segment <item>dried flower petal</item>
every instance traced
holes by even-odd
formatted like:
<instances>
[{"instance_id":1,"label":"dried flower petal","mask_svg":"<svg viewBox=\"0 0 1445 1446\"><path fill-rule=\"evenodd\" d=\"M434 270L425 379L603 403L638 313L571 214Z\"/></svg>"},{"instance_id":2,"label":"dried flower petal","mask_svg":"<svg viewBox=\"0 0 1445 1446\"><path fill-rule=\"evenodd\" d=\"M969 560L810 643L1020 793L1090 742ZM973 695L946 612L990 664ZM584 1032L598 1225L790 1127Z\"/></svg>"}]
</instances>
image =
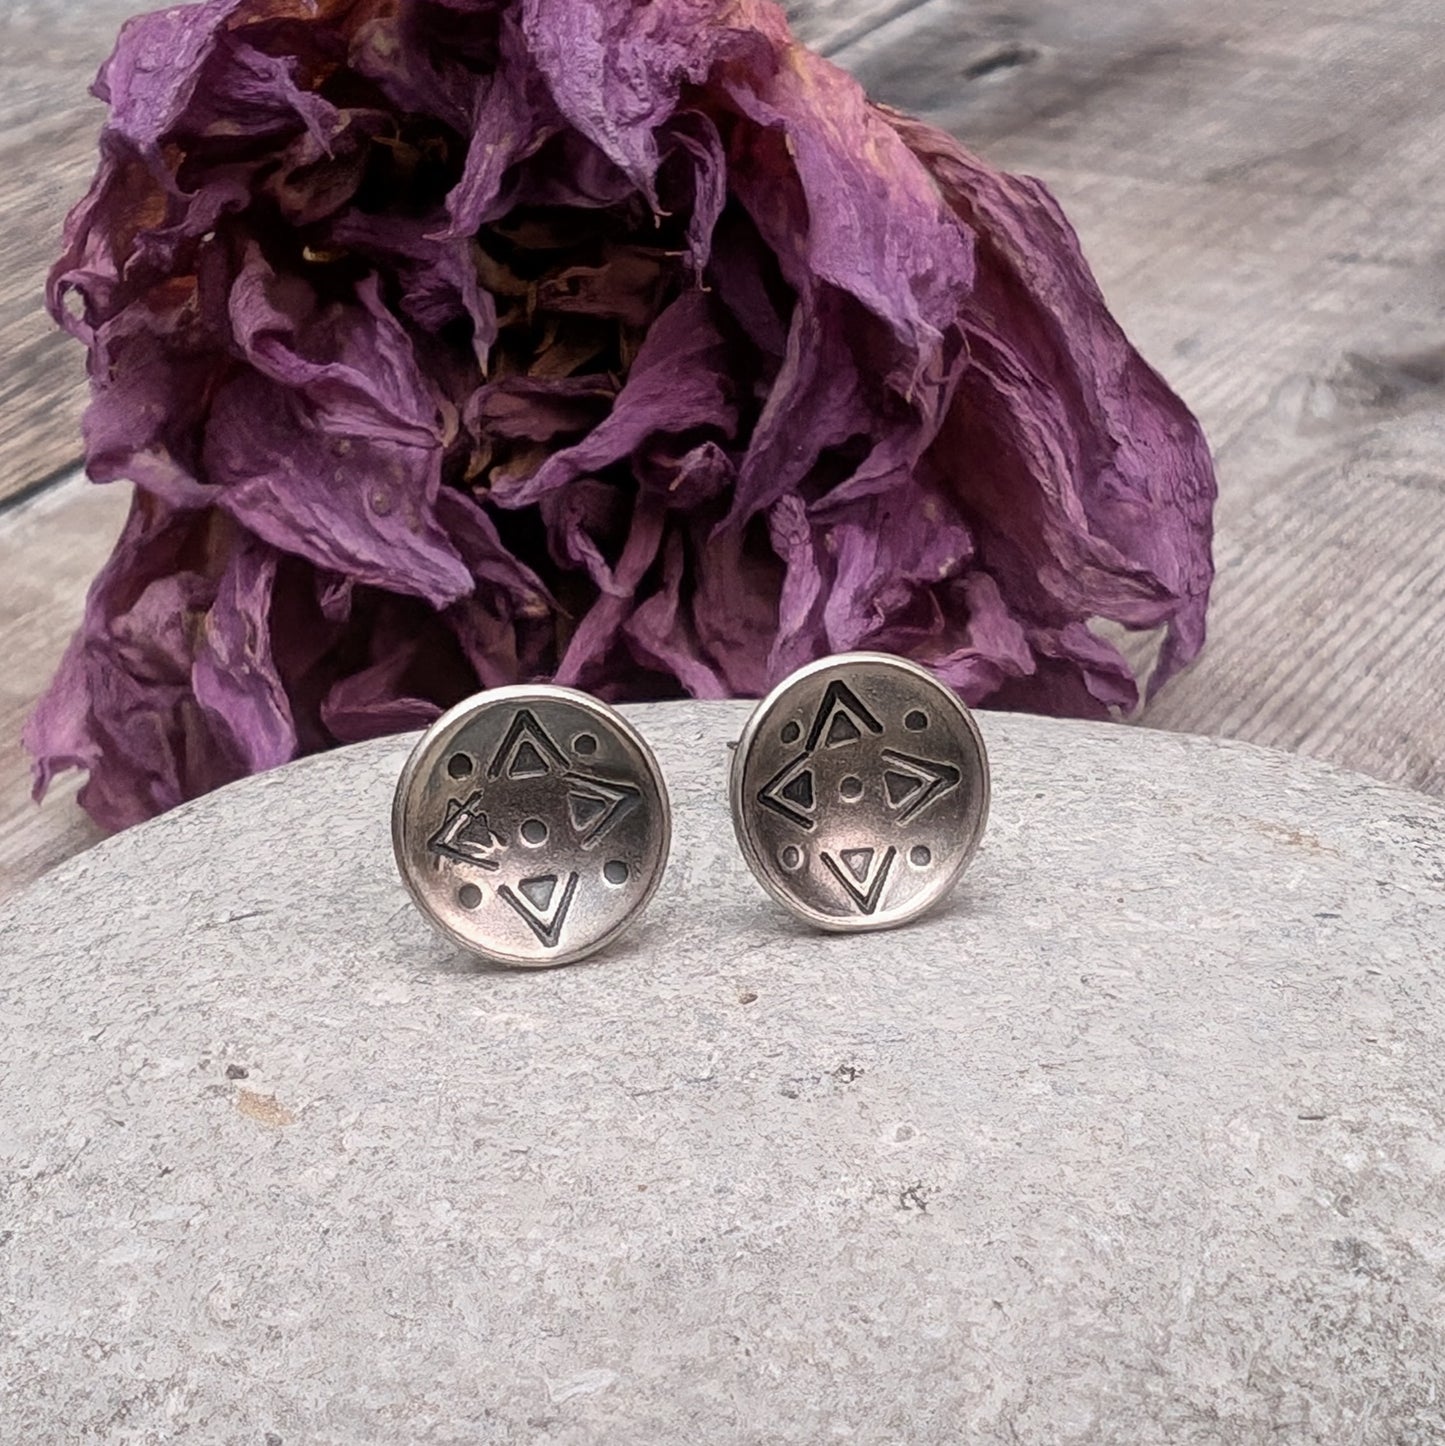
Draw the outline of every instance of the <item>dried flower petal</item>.
<instances>
[{"instance_id":1,"label":"dried flower petal","mask_svg":"<svg viewBox=\"0 0 1445 1446\"><path fill-rule=\"evenodd\" d=\"M227 780L333 744L420 725L477 687L556 677L613 698L756 695L805 659L861 645L919 658L971 701L1102 716L1138 701L1135 676L1090 620L1164 631L1155 686L1200 649L1210 580L1211 466L1196 423L1118 331L1056 206L1037 182L997 174L934 129L869 102L848 77L794 43L770 0L202 0L131 21L97 84L111 108L92 191L71 215L49 290L52 312L89 348L93 398L84 429L91 476L137 484L131 520L91 593L84 622L27 731L41 791L59 768L89 770L82 801L103 824L121 827Z\"/></svg>"}]
</instances>

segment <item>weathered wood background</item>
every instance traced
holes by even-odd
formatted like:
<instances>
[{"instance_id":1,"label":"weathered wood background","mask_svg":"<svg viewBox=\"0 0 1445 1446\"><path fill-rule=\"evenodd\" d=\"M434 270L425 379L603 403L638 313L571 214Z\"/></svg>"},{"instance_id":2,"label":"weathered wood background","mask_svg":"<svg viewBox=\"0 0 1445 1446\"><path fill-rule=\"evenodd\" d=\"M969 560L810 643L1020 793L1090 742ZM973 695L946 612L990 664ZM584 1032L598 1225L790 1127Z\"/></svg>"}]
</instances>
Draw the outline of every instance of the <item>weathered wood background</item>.
<instances>
[{"instance_id":1,"label":"weathered wood background","mask_svg":"<svg viewBox=\"0 0 1445 1446\"><path fill-rule=\"evenodd\" d=\"M1220 463L1218 582L1211 641L1201 662L1149 707L1143 721L1309 752L1401 784L1445 793L1445 3L1434 0L1063 0L797 0L790 8L800 35L859 76L875 95L947 126L998 165L1042 176L1063 200L1124 327L1203 418ZM65 210L84 187L100 110L85 89L131 0L10 0L0 20L0 493L0 717L0 889L12 887L93 839L66 790L37 812L28 806L18 727L78 615L85 586L119 525L124 496L61 479L76 463L82 382L79 350L53 332L41 309L41 281Z\"/></svg>"}]
</instances>

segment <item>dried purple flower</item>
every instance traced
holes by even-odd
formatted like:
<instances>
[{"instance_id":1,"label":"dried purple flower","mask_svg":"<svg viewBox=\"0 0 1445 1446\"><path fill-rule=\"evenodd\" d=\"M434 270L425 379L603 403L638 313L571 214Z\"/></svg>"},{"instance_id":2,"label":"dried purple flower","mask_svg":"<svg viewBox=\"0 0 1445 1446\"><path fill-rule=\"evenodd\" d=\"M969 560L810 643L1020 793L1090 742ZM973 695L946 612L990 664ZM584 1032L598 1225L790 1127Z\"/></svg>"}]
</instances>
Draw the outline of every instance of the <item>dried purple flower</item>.
<instances>
[{"instance_id":1,"label":"dried purple flower","mask_svg":"<svg viewBox=\"0 0 1445 1446\"><path fill-rule=\"evenodd\" d=\"M94 395L84 428L90 476L137 483L130 522L90 595L85 621L27 732L41 790L65 766L90 770L81 801L102 824L122 827L232 778L333 744L420 725L478 686L552 677L615 698L757 694L804 659L862 645L917 657L972 701L1096 716L1138 702L1133 671L1088 620L1166 629L1155 686L1189 660L1203 643L1214 479L1198 426L1111 321L1061 213L1039 183L995 174L941 133L869 102L849 78L792 42L779 10L757 0L207 0L132 20L97 83L111 110L94 185L70 218L49 294L54 315L88 345Z\"/></svg>"}]
</instances>

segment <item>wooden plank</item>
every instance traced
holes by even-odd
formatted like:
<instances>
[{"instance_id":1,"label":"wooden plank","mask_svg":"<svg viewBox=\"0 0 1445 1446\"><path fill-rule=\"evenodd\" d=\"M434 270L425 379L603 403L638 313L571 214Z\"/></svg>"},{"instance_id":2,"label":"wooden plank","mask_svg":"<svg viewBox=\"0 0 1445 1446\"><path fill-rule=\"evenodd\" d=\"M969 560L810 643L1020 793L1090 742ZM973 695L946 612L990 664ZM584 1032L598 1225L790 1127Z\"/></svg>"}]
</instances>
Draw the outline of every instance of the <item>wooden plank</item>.
<instances>
[{"instance_id":1,"label":"wooden plank","mask_svg":"<svg viewBox=\"0 0 1445 1446\"><path fill-rule=\"evenodd\" d=\"M0 231L0 419L0 500L21 493L74 462L79 452L78 421L84 395L83 352L54 327L43 307L44 276L57 249L64 214L83 192L93 170L101 107L86 90L122 19L136 8L132 0L90 0L78 5L56 0L11 2L0 15L0 213L6 220Z\"/></svg>"},{"instance_id":2,"label":"wooden plank","mask_svg":"<svg viewBox=\"0 0 1445 1446\"><path fill-rule=\"evenodd\" d=\"M927 116L1005 167L1043 176L1062 199L1123 325L1200 414L1217 452L1221 487L1212 637L1200 662L1145 710L1145 722L1309 752L1396 782L1445 793L1445 322L1438 243L1445 226L1445 9L1434 0L1307 0L1287 6L1227 0L1200 7L1155 0L1108 6L1065 0L1022 0L982 13L949 0L932 0L837 55L880 98Z\"/></svg>"},{"instance_id":3,"label":"wooden plank","mask_svg":"<svg viewBox=\"0 0 1445 1446\"><path fill-rule=\"evenodd\" d=\"M881 26L902 19L921 6L927 0L779 0L798 39L824 56L832 56L863 39Z\"/></svg>"}]
</instances>

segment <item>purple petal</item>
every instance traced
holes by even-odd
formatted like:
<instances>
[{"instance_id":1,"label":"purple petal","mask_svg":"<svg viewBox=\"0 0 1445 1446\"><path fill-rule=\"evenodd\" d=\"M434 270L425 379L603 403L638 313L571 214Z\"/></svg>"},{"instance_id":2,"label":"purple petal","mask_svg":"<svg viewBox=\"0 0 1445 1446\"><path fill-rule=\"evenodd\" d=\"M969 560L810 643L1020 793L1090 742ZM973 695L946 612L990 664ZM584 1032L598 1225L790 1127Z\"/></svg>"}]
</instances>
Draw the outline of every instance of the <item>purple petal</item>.
<instances>
[{"instance_id":1,"label":"purple petal","mask_svg":"<svg viewBox=\"0 0 1445 1446\"><path fill-rule=\"evenodd\" d=\"M218 539L206 513L173 509L138 492L116 551L91 587L85 618L51 686L26 725L25 742L35 758L36 796L40 797L57 771L76 765L90 770L79 801L103 828L123 828L241 775L244 770L231 750L229 733L217 734L191 692L194 628L214 597L214 585L203 570Z\"/></svg>"},{"instance_id":2,"label":"purple petal","mask_svg":"<svg viewBox=\"0 0 1445 1446\"><path fill-rule=\"evenodd\" d=\"M563 116L652 198L659 151L656 132L674 113L683 84L701 84L723 57L749 51L766 55L762 40L777 43L787 36L780 14L771 6L739 6L739 18L767 28L754 36L740 23L735 29L718 25L715 0L671 0L665 4L638 6L607 0L522 0L523 29L529 50Z\"/></svg>"},{"instance_id":3,"label":"purple petal","mask_svg":"<svg viewBox=\"0 0 1445 1446\"><path fill-rule=\"evenodd\" d=\"M370 584L417 595L441 606L471 592L472 577L436 519L443 442L437 402L416 367L409 339L381 303L373 280L357 285L357 306L321 306L304 282L282 281L254 252L232 291L231 315L238 343L256 371L241 373L218 389L212 401L203 456L207 480L221 490L218 500L232 515L274 546Z\"/></svg>"},{"instance_id":4,"label":"purple petal","mask_svg":"<svg viewBox=\"0 0 1445 1446\"><path fill-rule=\"evenodd\" d=\"M94 93L111 106L106 128L107 137L128 142L144 155L154 153L161 138L185 117L201 81L203 68L232 16L246 8L247 0L205 0L202 4L186 5L131 18L123 28L115 50L100 71Z\"/></svg>"},{"instance_id":5,"label":"purple petal","mask_svg":"<svg viewBox=\"0 0 1445 1446\"><path fill-rule=\"evenodd\" d=\"M230 735L234 751L248 772L272 768L295 757L297 739L288 698L273 661L271 643L271 599L277 564L276 553L258 542L245 541L234 551L206 617L190 678L197 702L213 719L217 731Z\"/></svg>"},{"instance_id":6,"label":"purple petal","mask_svg":"<svg viewBox=\"0 0 1445 1446\"><path fill-rule=\"evenodd\" d=\"M560 684L581 687L595 686L604 679L600 676L615 645L623 623L634 610L638 585L657 557L663 535L665 512L655 499L644 498L633 513L631 529L621 557L603 589L573 635L558 666L555 680Z\"/></svg>"},{"instance_id":7,"label":"purple petal","mask_svg":"<svg viewBox=\"0 0 1445 1446\"><path fill-rule=\"evenodd\" d=\"M711 304L703 292L688 292L676 300L653 324L611 412L584 441L554 454L530 480L496 496L497 503L512 509L529 505L584 475L592 475L625 458L649 438L659 433L677 434L709 429L730 436L738 419L727 372L727 346L711 319Z\"/></svg>"},{"instance_id":8,"label":"purple petal","mask_svg":"<svg viewBox=\"0 0 1445 1446\"><path fill-rule=\"evenodd\" d=\"M962 387L951 444L974 464L958 485L1036 572L1040 590L1065 613L1108 616L1137 627L1169 626L1151 686L1156 689L1200 650L1213 568L1210 555L1215 484L1207 446L1196 420L1131 346L1109 313L1079 250L1077 238L1051 196L1036 181L1000 175L986 168L947 135L891 112L892 124L935 173L960 218L982 239L978 281L965 321L973 361Z\"/></svg>"},{"instance_id":9,"label":"purple petal","mask_svg":"<svg viewBox=\"0 0 1445 1446\"><path fill-rule=\"evenodd\" d=\"M699 637L690 626L681 598L686 565L685 550L681 536L673 533L665 542L662 587L639 605L624 625L624 634L633 657L662 675L675 677L689 695L698 698L726 698L732 694L727 681L709 659Z\"/></svg>"},{"instance_id":10,"label":"purple petal","mask_svg":"<svg viewBox=\"0 0 1445 1446\"><path fill-rule=\"evenodd\" d=\"M269 544L328 570L344 572L362 583L421 596L441 607L472 592L472 577L435 518L433 501L440 486L440 451L363 437L308 405L305 396L255 374L244 374L217 390L206 437L205 468L224 509ZM353 481L366 478L364 490Z\"/></svg>"}]
</instances>

